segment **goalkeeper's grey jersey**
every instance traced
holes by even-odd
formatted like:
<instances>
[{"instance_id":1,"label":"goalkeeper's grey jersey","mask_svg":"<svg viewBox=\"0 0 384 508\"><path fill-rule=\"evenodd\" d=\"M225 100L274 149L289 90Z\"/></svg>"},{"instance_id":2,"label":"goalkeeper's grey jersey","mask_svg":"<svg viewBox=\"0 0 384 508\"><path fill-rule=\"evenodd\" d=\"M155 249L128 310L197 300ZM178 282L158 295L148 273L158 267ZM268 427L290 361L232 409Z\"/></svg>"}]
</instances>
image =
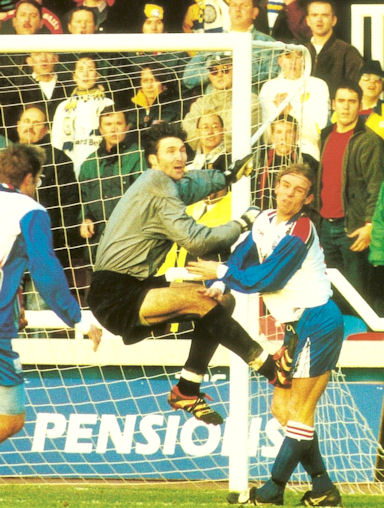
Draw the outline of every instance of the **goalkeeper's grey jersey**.
<instances>
[{"instance_id":1,"label":"goalkeeper's grey jersey","mask_svg":"<svg viewBox=\"0 0 384 508\"><path fill-rule=\"evenodd\" d=\"M97 251L95 271L109 270L130 275L142 280L154 274L164 261L167 253L174 242L196 256L202 256L213 251L219 251L229 247L236 241L242 229L237 222L231 221L224 225L211 228L198 223L184 211L186 206L203 198L208 195L225 187L226 183L224 175L219 171L214 170L204 171L190 171L177 183L160 170L148 169L139 177L123 196L115 208L108 222Z\"/></svg>"}]
</instances>

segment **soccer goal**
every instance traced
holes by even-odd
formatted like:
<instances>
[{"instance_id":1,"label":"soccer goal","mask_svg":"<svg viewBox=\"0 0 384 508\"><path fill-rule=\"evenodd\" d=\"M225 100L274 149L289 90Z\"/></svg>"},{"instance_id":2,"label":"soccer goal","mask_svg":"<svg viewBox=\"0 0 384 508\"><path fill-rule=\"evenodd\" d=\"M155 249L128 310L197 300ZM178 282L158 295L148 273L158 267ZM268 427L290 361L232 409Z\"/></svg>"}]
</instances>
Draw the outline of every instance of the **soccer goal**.
<instances>
[{"instance_id":1,"label":"soccer goal","mask_svg":"<svg viewBox=\"0 0 384 508\"><path fill-rule=\"evenodd\" d=\"M192 324L170 325L163 335L152 335L140 343L125 347L120 338L106 332L98 352L92 353L90 342L75 330L69 329L44 305L27 274L24 286L24 303L28 325L14 342L24 367L27 393L26 424L22 432L1 445L0 476L5 481L64 481L181 482L196 486L210 482L225 483L230 489L243 490L250 481L266 481L284 433L268 411L272 390L265 380L249 372L248 368L222 348L217 350L202 387L213 399L213 407L226 417L223 426L208 426L185 414L171 411L167 403L167 396L187 357ZM55 159L54 146L72 159L79 184L78 202L63 202L62 195L47 210L59 216L54 230L66 239L56 246L74 294L84 308L96 241L91 238L81 239L77 234L85 206L94 211L94 226L102 228L116 199L121 196L129 183L119 148L113 155L118 170L112 175L103 173L103 168L109 165L111 155L104 151L98 125L101 107L89 132L72 139L76 122L81 125L86 116L74 117L79 95L71 93L79 83L74 81L75 63L83 57L93 60L97 68L97 80L92 87L95 96L109 99L112 108L126 111L133 140L131 151L140 163L129 175L136 176L146 169L140 156L142 136L149 124L164 119L180 123L188 129L188 141L195 150L198 137L196 129L198 117L214 113L225 119L223 142L230 160L246 155L252 146L255 152L255 174L233 186L229 205L221 217L241 215L248 205L259 198L257 180L268 160L272 123L282 115L291 116L293 104L299 104L294 123L298 140L303 133L301 113L307 94L302 80L282 95L272 108L265 109L259 98L264 83L276 77L279 72L278 56L300 54L303 61L303 76L310 75L308 54L303 47L274 43L251 43L250 34L102 35L85 36L2 36L3 48L12 48L2 54L1 106L4 146L18 140L22 114L32 106L42 108L52 139L41 141L51 156L55 179L49 184L43 181L42 189L55 190L64 161ZM376 483L375 461L382 452L373 431L355 402L342 370L337 370L323 398L317 416L318 434L332 478L352 490L382 491L382 483ZM57 52L56 72L66 95L57 107L62 117L51 111L51 101L37 100L33 94L37 85L31 79L31 53ZM283 330L264 313L257 296L247 298L237 295L236 317L255 337L263 335L272 352L280 345ZM144 68L149 70L167 93L156 98L151 106L140 103ZM233 79L230 89L224 87L221 101L211 102L204 98L212 92L213 76L228 74L231 67ZM175 246L166 261L166 266L182 266L185 257ZM299 469L292 478L292 487L307 488L308 479ZM82 167L83 160L92 161L97 175L83 178ZM70 210L77 210L78 218L67 226L66 218ZM95 189L91 198L83 189L88 185ZM112 178L114 195L108 194L108 183ZM190 82L183 79L188 66ZM74 153L76 147L89 150L86 155L80 150ZM302 157L299 143L295 157ZM196 66L190 66L192 55Z\"/></svg>"}]
</instances>

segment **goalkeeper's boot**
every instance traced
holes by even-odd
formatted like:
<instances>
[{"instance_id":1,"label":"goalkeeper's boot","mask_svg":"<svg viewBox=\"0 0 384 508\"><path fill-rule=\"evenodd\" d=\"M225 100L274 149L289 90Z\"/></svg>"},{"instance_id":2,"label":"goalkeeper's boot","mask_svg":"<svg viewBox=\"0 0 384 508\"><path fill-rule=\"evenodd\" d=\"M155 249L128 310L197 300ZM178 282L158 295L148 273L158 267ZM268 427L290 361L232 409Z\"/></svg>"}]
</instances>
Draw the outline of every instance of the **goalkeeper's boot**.
<instances>
[{"instance_id":1,"label":"goalkeeper's boot","mask_svg":"<svg viewBox=\"0 0 384 508\"><path fill-rule=\"evenodd\" d=\"M334 484L331 488L321 493L311 491L307 491L302 498L299 505L306 506L310 506L333 507L342 507L342 501L340 493Z\"/></svg>"},{"instance_id":2,"label":"goalkeeper's boot","mask_svg":"<svg viewBox=\"0 0 384 508\"><path fill-rule=\"evenodd\" d=\"M182 409L190 413L198 419L208 424L218 425L223 423L223 419L221 415L211 408L207 403L205 399L214 400L206 394L200 392L197 396L185 395L181 393L177 385L174 385L168 397L168 404L175 410Z\"/></svg>"},{"instance_id":3,"label":"goalkeeper's boot","mask_svg":"<svg viewBox=\"0 0 384 508\"><path fill-rule=\"evenodd\" d=\"M251 504L259 506L266 505L284 505L284 489L271 480L269 480L260 488L252 487L249 489L240 493L232 492L226 497L229 504Z\"/></svg>"}]
</instances>

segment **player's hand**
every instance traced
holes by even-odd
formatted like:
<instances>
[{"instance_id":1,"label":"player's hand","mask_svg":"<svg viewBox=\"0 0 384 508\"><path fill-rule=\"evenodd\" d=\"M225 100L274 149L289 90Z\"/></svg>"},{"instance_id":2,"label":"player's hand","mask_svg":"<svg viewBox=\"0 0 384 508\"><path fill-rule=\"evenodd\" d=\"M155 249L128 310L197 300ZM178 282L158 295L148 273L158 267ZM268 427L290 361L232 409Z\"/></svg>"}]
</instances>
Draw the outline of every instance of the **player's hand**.
<instances>
[{"instance_id":1,"label":"player's hand","mask_svg":"<svg viewBox=\"0 0 384 508\"><path fill-rule=\"evenodd\" d=\"M372 224L366 224L362 227L357 229L348 235L349 238L354 238L355 240L350 247L350 250L356 252L360 252L368 248L371 241Z\"/></svg>"},{"instance_id":2,"label":"player's hand","mask_svg":"<svg viewBox=\"0 0 384 508\"><path fill-rule=\"evenodd\" d=\"M215 287L207 288L203 288L203 287L198 289L198 292L207 297L211 298L219 303L223 302L224 295L221 289Z\"/></svg>"},{"instance_id":3,"label":"player's hand","mask_svg":"<svg viewBox=\"0 0 384 508\"><path fill-rule=\"evenodd\" d=\"M190 261L187 265L188 271L194 274L199 276L203 280L209 280L217 278L217 268L221 263L214 261L209 261L200 259L197 261Z\"/></svg>"},{"instance_id":4,"label":"player's hand","mask_svg":"<svg viewBox=\"0 0 384 508\"><path fill-rule=\"evenodd\" d=\"M239 219L234 219L236 220L234 221L239 223L242 229L242 232L248 231L252 229L252 226L254 222L257 217L261 212L261 209L257 207L253 206L250 206Z\"/></svg>"},{"instance_id":5,"label":"player's hand","mask_svg":"<svg viewBox=\"0 0 384 508\"><path fill-rule=\"evenodd\" d=\"M90 339L92 340L93 344L93 351L96 352L101 341L102 333L102 329L93 324L91 324L89 330L87 334Z\"/></svg>"},{"instance_id":6,"label":"player's hand","mask_svg":"<svg viewBox=\"0 0 384 508\"><path fill-rule=\"evenodd\" d=\"M92 237L95 233L95 227L93 221L89 219L84 219L81 225L80 226L80 236L83 238L87 239L92 238Z\"/></svg>"},{"instance_id":7,"label":"player's hand","mask_svg":"<svg viewBox=\"0 0 384 508\"><path fill-rule=\"evenodd\" d=\"M228 185L233 183L239 180L243 176L249 176L253 169L253 153L250 153L241 159L234 161L224 173Z\"/></svg>"}]
</instances>

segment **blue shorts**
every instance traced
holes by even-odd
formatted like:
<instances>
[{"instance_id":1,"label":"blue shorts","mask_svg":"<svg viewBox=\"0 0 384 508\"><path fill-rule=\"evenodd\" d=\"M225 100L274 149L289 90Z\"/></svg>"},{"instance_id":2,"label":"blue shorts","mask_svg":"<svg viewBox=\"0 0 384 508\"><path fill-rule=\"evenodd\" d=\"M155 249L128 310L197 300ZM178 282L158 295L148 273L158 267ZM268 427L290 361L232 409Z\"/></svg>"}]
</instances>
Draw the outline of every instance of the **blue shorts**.
<instances>
[{"instance_id":1,"label":"blue shorts","mask_svg":"<svg viewBox=\"0 0 384 508\"><path fill-rule=\"evenodd\" d=\"M299 320L295 325L295 329L298 337L298 341L294 357L292 373L292 378L311 378L319 376L331 370L335 367L338 360L342 345L343 339L343 320L341 312L335 303L331 299L327 303L321 306L306 309ZM283 342L287 343L289 336L287 333Z\"/></svg>"},{"instance_id":2,"label":"blue shorts","mask_svg":"<svg viewBox=\"0 0 384 508\"><path fill-rule=\"evenodd\" d=\"M12 343L10 339L0 339L0 415L16 415L24 412L25 404L25 400L24 379L19 355L12 348Z\"/></svg>"}]
</instances>

